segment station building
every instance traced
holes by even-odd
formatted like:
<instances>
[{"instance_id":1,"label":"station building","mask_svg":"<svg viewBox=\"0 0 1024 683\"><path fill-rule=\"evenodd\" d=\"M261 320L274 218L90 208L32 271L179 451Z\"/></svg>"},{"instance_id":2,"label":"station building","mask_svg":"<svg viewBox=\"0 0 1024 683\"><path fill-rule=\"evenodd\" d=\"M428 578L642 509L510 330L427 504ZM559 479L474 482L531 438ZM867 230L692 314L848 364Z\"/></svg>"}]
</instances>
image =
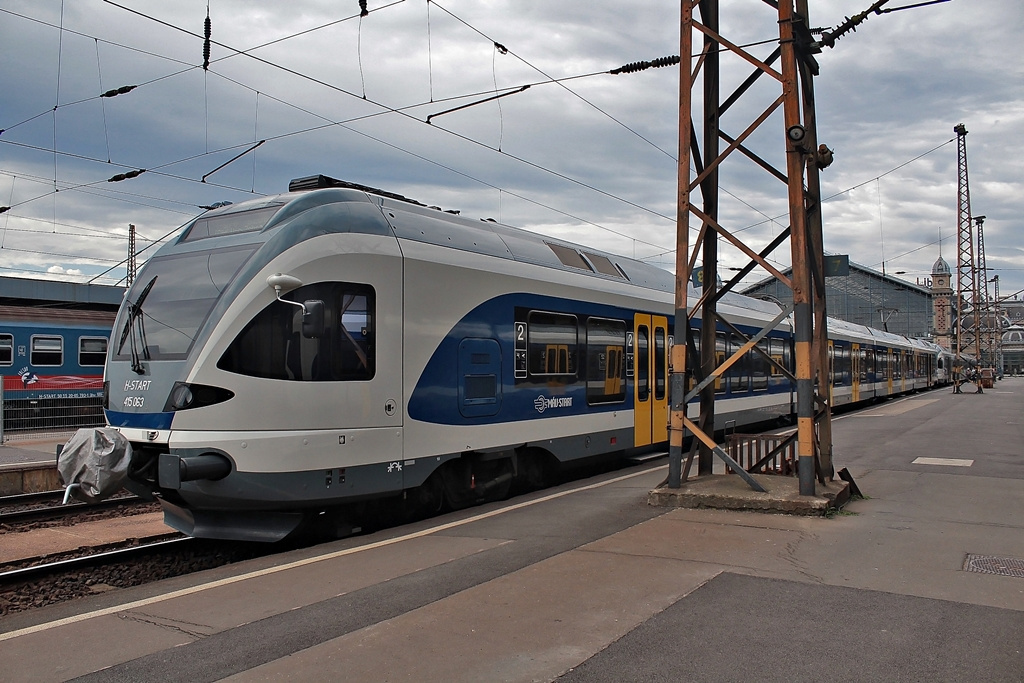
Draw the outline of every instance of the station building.
<instances>
[{"instance_id":1,"label":"station building","mask_svg":"<svg viewBox=\"0 0 1024 683\"><path fill-rule=\"evenodd\" d=\"M14 277L0 275L0 306L76 310L85 310L117 312L126 291L124 286Z\"/></svg>"},{"instance_id":2,"label":"station building","mask_svg":"<svg viewBox=\"0 0 1024 683\"><path fill-rule=\"evenodd\" d=\"M930 339L951 350L955 343L954 331L956 310L951 268L941 255L933 265L930 277L914 283L851 262L849 275L826 278L826 304L828 316L910 337ZM1003 374L1024 375L1024 300L1014 298L1000 302L999 326L1002 330L998 355L1002 359ZM791 290L774 278L768 278L744 290L744 294L788 304L793 300Z\"/></svg>"},{"instance_id":3,"label":"station building","mask_svg":"<svg viewBox=\"0 0 1024 683\"><path fill-rule=\"evenodd\" d=\"M829 316L850 322L888 331L908 337L931 338L935 332L932 280L917 284L850 262L849 275L826 278L826 308ZM787 305L792 302L792 291L772 276L742 291L747 296L779 301ZM791 268L783 273L792 274Z\"/></svg>"}]
</instances>

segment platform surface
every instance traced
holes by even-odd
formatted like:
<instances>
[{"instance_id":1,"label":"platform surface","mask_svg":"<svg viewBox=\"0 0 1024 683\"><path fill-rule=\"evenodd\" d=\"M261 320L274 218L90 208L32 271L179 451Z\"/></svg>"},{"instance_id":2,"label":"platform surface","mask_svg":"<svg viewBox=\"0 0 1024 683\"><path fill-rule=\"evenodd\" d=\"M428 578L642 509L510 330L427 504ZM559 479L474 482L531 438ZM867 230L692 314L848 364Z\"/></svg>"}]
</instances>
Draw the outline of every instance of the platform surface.
<instances>
[{"instance_id":1,"label":"platform surface","mask_svg":"<svg viewBox=\"0 0 1024 683\"><path fill-rule=\"evenodd\" d=\"M1024 572L1012 572L1024 553L1024 379L1006 379L982 395L928 392L841 417L834 422L836 468L848 467L866 498L849 502L842 513L829 518L718 510L649 507L648 494L665 476L666 466L626 470L400 528L0 618L0 658L8 681L245 681L305 680L386 681L1024 681Z\"/></svg>"}]
</instances>

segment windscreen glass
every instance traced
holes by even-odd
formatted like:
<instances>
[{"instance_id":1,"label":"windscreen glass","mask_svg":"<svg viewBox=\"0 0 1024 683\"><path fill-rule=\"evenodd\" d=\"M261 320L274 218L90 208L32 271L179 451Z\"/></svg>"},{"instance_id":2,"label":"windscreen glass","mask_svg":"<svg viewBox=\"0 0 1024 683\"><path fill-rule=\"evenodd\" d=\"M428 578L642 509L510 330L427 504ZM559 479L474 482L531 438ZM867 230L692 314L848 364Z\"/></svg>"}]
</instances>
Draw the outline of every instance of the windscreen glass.
<instances>
[{"instance_id":1,"label":"windscreen glass","mask_svg":"<svg viewBox=\"0 0 1024 683\"><path fill-rule=\"evenodd\" d=\"M168 360L185 358L200 329L224 290L255 250L257 245L153 258L148 262L126 298L115 326L114 358L119 359L132 359L133 363L143 360Z\"/></svg>"},{"instance_id":2,"label":"windscreen glass","mask_svg":"<svg viewBox=\"0 0 1024 683\"><path fill-rule=\"evenodd\" d=\"M257 231L261 230L280 208L284 203L278 203L272 206L255 210L238 212L198 218L182 239L183 243L201 239Z\"/></svg>"}]
</instances>

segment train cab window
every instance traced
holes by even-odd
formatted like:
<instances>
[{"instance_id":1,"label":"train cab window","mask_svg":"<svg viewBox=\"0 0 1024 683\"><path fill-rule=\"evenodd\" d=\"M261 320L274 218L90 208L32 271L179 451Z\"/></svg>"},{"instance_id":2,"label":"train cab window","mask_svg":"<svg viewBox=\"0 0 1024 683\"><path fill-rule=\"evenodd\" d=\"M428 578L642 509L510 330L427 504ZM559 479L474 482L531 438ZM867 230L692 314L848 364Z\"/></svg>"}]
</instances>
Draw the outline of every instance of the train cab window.
<instances>
[{"instance_id":1,"label":"train cab window","mask_svg":"<svg viewBox=\"0 0 1024 683\"><path fill-rule=\"evenodd\" d=\"M89 366L103 366L105 361L107 351L108 339L101 337L81 337L79 340L79 365L84 367Z\"/></svg>"},{"instance_id":2,"label":"train cab window","mask_svg":"<svg viewBox=\"0 0 1024 683\"><path fill-rule=\"evenodd\" d=\"M0 366L9 366L13 365L14 347L13 335L7 334L0 334Z\"/></svg>"},{"instance_id":3,"label":"train cab window","mask_svg":"<svg viewBox=\"0 0 1024 683\"><path fill-rule=\"evenodd\" d=\"M49 366L54 367L63 365L63 337L59 336L46 336L38 335L31 338L31 348L30 363L35 366Z\"/></svg>"},{"instance_id":4,"label":"train cab window","mask_svg":"<svg viewBox=\"0 0 1024 683\"><path fill-rule=\"evenodd\" d=\"M234 212L211 217L201 217L197 219L182 238L183 242L255 231L261 230L285 203L276 202L269 206L247 211Z\"/></svg>"},{"instance_id":5,"label":"train cab window","mask_svg":"<svg viewBox=\"0 0 1024 683\"><path fill-rule=\"evenodd\" d=\"M298 306L275 300L256 315L232 342L217 364L221 370L250 376L295 381L363 381L372 379L375 374L375 294L372 286L334 282L305 285L286 295L290 301L299 302L317 300L324 302L324 331L320 337L310 338L302 334L302 311Z\"/></svg>"},{"instance_id":6,"label":"train cab window","mask_svg":"<svg viewBox=\"0 0 1024 683\"><path fill-rule=\"evenodd\" d=\"M587 345L586 369L587 385L587 404L617 403L625 401L625 357L626 329L624 321L595 318L589 318L586 323Z\"/></svg>"},{"instance_id":7,"label":"train cab window","mask_svg":"<svg viewBox=\"0 0 1024 683\"><path fill-rule=\"evenodd\" d=\"M578 330L576 316L543 312L530 312L528 319L528 368L531 375L560 378L564 381L569 381L577 374L578 354Z\"/></svg>"}]
</instances>

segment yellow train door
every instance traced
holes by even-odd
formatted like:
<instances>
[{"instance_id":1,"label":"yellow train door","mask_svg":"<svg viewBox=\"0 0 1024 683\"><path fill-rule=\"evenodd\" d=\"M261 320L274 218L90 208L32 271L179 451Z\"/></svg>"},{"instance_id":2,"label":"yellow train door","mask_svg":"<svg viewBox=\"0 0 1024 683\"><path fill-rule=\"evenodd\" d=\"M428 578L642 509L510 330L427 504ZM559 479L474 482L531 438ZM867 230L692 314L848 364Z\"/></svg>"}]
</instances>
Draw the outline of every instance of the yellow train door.
<instances>
[{"instance_id":1,"label":"yellow train door","mask_svg":"<svg viewBox=\"0 0 1024 683\"><path fill-rule=\"evenodd\" d=\"M666 317L637 313L634 318L633 342L634 368L634 425L635 433L634 446L640 447L667 441L668 437L668 326Z\"/></svg>"}]
</instances>

